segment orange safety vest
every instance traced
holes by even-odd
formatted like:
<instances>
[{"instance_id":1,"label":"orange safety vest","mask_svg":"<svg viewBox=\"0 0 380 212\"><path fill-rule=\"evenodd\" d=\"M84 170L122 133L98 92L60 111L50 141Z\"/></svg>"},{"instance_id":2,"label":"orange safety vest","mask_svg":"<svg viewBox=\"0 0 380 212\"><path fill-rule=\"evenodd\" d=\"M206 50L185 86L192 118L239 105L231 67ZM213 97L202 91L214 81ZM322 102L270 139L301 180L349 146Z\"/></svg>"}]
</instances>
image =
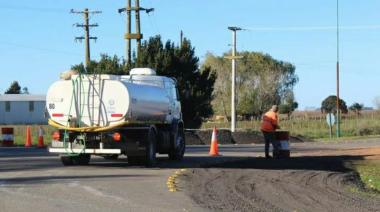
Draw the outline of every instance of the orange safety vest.
<instances>
[{"instance_id":1,"label":"orange safety vest","mask_svg":"<svg viewBox=\"0 0 380 212\"><path fill-rule=\"evenodd\" d=\"M268 132L272 132L276 130L278 123L278 118L276 113L272 111L269 111L265 113L262 119L261 128L262 131Z\"/></svg>"}]
</instances>

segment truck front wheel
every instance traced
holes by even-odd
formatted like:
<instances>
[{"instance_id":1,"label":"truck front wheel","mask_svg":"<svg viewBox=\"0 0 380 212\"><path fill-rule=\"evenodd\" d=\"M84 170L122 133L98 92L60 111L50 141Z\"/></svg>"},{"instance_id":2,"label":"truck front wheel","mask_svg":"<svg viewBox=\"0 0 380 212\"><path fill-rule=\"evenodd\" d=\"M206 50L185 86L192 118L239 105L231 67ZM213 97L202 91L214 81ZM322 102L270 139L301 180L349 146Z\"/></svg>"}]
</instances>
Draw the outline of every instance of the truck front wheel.
<instances>
[{"instance_id":1,"label":"truck front wheel","mask_svg":"<svg viewBox=\"0 0 380 212\"><path fill-rule=\"evenodd\" d=\"M177 130L177 131L174 137L174 143L172 146L168 155L169 155L169 159L174 160L182 160L185 152L186 146L185 142L185 138L183 128L178 127Z\"/></svg>"}]
</instances>

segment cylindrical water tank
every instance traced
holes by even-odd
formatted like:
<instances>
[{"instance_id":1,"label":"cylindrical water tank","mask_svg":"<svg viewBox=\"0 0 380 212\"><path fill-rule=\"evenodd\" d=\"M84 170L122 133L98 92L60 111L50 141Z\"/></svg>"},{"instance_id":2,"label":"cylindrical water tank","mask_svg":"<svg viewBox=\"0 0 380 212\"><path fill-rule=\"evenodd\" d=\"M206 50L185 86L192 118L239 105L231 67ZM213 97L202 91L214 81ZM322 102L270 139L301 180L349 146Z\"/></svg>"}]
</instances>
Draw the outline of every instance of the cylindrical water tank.
<instances>
[{"instance_id":1,"label":"cylindrical water tank","mask_svg":"<svg viewBox=\"0 0 380 212\"><path fill-rule=\"evenodd\" d=\"M92 75L84 75L80 81L75 76L70 80L61 80L52 84L47 93L47 98L46 105L51 119L65 126L72 125L72 122L80 122L80 126L108 126L120 123L126 121L133 123L163 123L168 122L170 102L171 100L167 90L163 86L159 86L164 82L154 84L134 83L133 81L125 80L121 76L107 75L98 75L95 80ZM153 80L164 80L165 77L154 76Z\"/></svg>"}]
</instances>

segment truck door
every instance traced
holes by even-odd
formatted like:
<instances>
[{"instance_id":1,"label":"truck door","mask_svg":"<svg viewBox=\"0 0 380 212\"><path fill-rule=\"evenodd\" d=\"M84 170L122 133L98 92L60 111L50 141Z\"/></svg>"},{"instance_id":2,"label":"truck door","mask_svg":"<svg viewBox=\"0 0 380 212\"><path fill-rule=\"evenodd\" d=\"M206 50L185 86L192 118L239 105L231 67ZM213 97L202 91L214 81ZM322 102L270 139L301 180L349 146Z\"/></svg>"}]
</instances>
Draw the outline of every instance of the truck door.
<instances>
[{"instance_id":1,"label":"truck door","mask_svg":"<svg viewBox=\"0 0 380 212\"><path fill-rule=\"evenodd\" d=\"M180 103L178 97L177 89L175 84L174 81L170 80L171 81L165 81L165 88L168 94L170 101L169 109L170 119L180 119L181 117L181 108Z\"/></svg>"}]
</instances>

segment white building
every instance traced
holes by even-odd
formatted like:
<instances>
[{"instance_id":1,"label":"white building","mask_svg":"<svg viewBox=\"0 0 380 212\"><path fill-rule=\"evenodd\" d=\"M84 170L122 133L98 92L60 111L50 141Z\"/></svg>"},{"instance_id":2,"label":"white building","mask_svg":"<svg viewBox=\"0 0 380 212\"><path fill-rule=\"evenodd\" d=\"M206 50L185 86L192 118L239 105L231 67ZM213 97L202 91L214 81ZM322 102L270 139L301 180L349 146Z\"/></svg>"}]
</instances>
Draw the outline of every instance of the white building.
<instances>
[{"instance_id":1,"label":"white building","mask_svg":"<svg viewBox=\"0 0 380 212\"><path fill-rule=\"evenodd\" d=\"M47 118L45 118L45 111L46 95L37 95L15 94L5 94L0 96L0 125L11 124L47 124Z\"/></svg>"}]
</instances>

